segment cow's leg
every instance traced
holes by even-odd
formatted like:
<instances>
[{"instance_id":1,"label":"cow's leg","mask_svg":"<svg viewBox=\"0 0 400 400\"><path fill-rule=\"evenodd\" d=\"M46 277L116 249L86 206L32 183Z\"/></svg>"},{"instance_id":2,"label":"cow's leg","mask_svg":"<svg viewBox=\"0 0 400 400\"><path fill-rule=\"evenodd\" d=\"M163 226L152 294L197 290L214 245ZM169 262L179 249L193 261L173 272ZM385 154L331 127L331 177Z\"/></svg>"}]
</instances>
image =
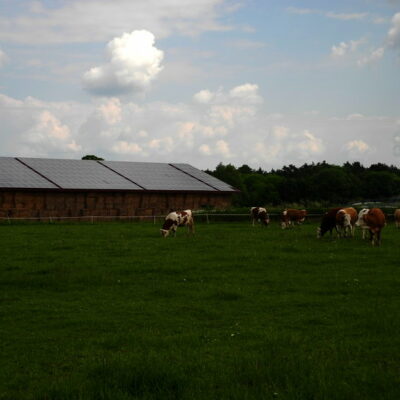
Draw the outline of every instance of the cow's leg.
<instances>
[{"instance_id":1,"label":"cow's leg","mask_svg":"<svg viewBox=\"0 0 400 400\"><path fill-rule=\"evenodd\" d=\"M372 230L370 229L369 231L370 239L369 239L372 245L374 245L374 234Z\"/></svg>"},{"instance_id":2,"label":"cow's leg","mask_svg":"<svg viewBox=\"0 0 400 400\"><path fill-rule=\"evenodd\" d=\"M378 230L376 233L376 237L377 245L380 246L381 244L381 230Z\"/></svg>"}]
</instances>

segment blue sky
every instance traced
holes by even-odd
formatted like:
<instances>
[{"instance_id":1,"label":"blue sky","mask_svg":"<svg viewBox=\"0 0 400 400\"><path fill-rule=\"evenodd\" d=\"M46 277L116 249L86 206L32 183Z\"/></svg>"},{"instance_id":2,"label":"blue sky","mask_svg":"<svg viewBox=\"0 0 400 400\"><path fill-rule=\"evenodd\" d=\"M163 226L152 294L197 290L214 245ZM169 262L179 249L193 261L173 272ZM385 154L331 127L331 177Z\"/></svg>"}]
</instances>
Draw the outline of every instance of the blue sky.
<instances>
[{"instance_id":1,"label":"blue sky","mask_svg":"<svg viewBox=\"0 0 400 400\"><path fill-rule=\"evenodd\" d=\"M366 164L377 162L399 164L398 154L393 150L400 141L400 0L309 1L227 0L149 0L145 2L137 0L36 1L0 0L0 156L17 156L79 158L85 154L98 154L110 160L189 162L201 168L212 168L219 162L275 168L283 165L325 160L335 163L358 160Z\"/></svg>"}]
</instances>

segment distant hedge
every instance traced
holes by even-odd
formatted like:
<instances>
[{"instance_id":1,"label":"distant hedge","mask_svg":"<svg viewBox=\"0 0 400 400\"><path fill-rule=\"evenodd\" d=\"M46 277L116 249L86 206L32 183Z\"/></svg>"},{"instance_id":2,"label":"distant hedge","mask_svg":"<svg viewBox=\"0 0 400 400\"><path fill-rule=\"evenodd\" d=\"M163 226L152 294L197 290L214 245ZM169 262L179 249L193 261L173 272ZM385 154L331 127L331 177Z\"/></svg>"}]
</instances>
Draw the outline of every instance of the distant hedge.
<instances>
[{"instance_id":1,"label":"distant hedge","mask_svg":"<svg viewBox=\"0 0 400 400\"><path fill-rule=\"evenodd\" d=\"M362 202L392 201L394 203L400 203L400 170L397 166L378 163L365 168L360 162L346 163L341 166L321 162L317 163L305 164L299 167L291 165L275 170L267 171L260 169L253 169L246 164L238 168L230 164L225 165L221 163L212 171L207 169L206 172L226 182L240 190L240 193L234 196L233 205L237 207L245 207L269 204L273 206L279 206L290 204L313 209L325 209L330 206Z\"/></svg>"}]
</instances>

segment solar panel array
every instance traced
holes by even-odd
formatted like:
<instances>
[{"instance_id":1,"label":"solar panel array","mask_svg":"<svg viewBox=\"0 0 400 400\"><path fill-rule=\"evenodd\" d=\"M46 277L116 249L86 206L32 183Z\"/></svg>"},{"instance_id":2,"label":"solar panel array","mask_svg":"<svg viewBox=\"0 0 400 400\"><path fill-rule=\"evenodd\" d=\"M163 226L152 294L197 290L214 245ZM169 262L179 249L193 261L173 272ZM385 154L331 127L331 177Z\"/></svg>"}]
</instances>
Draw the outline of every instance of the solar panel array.
<instances>
[{"instance_id":1,"label":"solar panel array","mask_svg":"<svg viewBox=\"0 0 400 400\"><path fill-rule=\"evenodd\" d=\"M130 182L126 179L111 171L95 161L87 160L46 159L28 158L21 158L22 161L32 168L48 178L64 189L115 190L142 190L140 187Z\"/></svg>"},{"instance_id":2,"label":"solar panel array","mask_svg":"<svg viewBox=\"0 0 400 400\"><path fill-rule=\"evenodd\" d=\"M144 191L148 190L161 191L214 191L233 192L235 189L219 180L187 164L176 164L156 163L80 160L23 158L0 157L0 188L60 189L79 190L127 190Z\"/></svg>"},{"instance_id":3,"label":"solar panel array","mask_svg":"<svg viewBox=\"0 0 400 400\"><path fill-rule=\"evenodd\" d=\"M186 191L213 191L213 188L194 178L178 170L169 164L163 163L128 162L116 162L111 161L107 162L100 162L107 166L148 190L163 190Z\"/></svg>"},{"instance_id":4,"label":"solar panel array","mask_svg":"<svg viewBox=\"0 0 400 400\"><path fill-rule=\"evenodd\" d=\"M57 189L57 186L53 184L44 178L25 166L14 158L8 157L0 157L0 187L7 188L34 188Z\"/></svg>"},{"instance_id":5,"label":"solar panel array","mask_svg":"<svg viewBox=\"0 0 400 400\"><path fill-rule=\"evenodd\" d=\"M220 191L236 191L234 188L222 181L202 171L195 168L188 164L174 163L173 166L186 173L202 181L216 189Z\"/></svg>"}]
</instances>

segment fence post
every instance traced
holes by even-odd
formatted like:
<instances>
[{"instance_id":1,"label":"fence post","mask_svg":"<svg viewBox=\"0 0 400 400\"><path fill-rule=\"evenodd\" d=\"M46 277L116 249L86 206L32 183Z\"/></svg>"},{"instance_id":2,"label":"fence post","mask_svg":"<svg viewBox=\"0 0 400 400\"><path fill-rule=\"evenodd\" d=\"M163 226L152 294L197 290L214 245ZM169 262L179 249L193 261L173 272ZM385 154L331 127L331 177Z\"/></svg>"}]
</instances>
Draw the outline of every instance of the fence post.
<instances>
[{"instance_id":1,"label":"fence post","mask_svg":"<svg viewBox=\"0 0 400 400\"><path fill-rule=\"evenodd\" d=\"M91 224L95 223L94 222L94 218L95 217L91 216Z\"/></svg>"},{"instance_id":2,"label":"fence post","mask_svg":"<svg viewBox=\"0 0 400 400\"><path fill-rule=\"evenodd\" d=\"M155 226L156 222L156 217L154 214L153 219L153 223Z\"/></svg>"},{"instance_id":3,"label":"fence post","mask_svg":"<svg viewBox=\"0 0 400 400\"><path fill-rule=\"evenodd\" d=\"M209 218L208 214L206 214L206 219L208 225L209 223Z\"/></svg>"}]
</instances>

